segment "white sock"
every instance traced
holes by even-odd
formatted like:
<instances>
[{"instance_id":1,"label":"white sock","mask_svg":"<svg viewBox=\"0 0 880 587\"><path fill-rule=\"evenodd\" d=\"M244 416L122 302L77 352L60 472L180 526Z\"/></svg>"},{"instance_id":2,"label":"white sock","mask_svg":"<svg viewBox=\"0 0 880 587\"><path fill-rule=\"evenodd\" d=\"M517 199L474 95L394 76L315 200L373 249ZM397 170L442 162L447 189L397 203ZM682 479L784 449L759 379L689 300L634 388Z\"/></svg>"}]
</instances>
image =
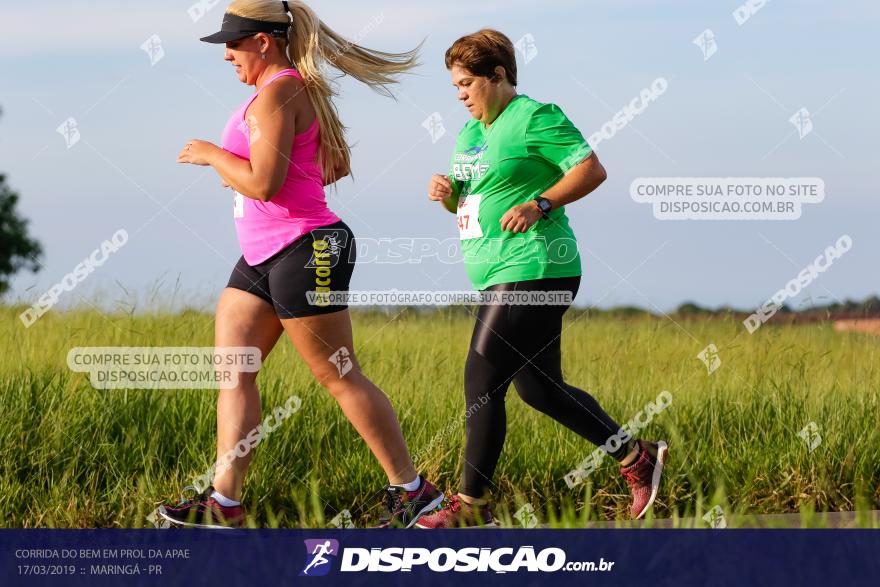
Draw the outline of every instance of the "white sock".
<instances>
[{"instance_id":1,"label":"white sock","mask_svg":"<svg viewBox=\"0 0 880 587\"><path fill-rule=\"evenodd\" d=\"M219 503L222 507L231 507L240 505L240 501L233 500L226 497L222 495L222 494L215 490L211 495L212 498Z\"/></svg>"},{"instance_id":2,"label":"white sock","mask_svg":"<svg viewBox=\"0 0 880 587\"><path fill-rule=\"evenodd\" d=\"M409 483L401 484L396 484L395 487L400 487L407 491L415 491L420 487L421 483L421 478L418 474L415 479Z\"/></svg>"}]
</instances>

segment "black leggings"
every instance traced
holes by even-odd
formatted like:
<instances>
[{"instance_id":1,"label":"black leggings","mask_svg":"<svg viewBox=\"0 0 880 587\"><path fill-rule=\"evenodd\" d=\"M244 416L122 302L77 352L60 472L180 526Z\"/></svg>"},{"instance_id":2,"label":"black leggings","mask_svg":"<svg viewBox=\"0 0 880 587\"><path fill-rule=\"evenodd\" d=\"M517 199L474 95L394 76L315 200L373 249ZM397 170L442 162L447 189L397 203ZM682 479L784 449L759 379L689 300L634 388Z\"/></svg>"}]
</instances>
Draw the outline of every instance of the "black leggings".
<instances>
[{"instance_id":1,"label":"black leggings","mask_svg":"<svg viewBox=\"0 0 880 587\"><path fill-rule=\"evenodd\" d=\"M620 430L620 426L605 412L591 395L564 382L561 367L561 348L562 318L569 305L483 305L479 309L465 368L466 432L465 460L461 492L468 496L482 498L490 488L506 435L505 397L511 380L523 401L567 427L596 445L601 445ZM517 282L492 286L486 291L569 291L573 300L579 287L580 277L569 277ZM611 455L620 461L630 450L627 442Z\"/></svg>"}]
</instances>

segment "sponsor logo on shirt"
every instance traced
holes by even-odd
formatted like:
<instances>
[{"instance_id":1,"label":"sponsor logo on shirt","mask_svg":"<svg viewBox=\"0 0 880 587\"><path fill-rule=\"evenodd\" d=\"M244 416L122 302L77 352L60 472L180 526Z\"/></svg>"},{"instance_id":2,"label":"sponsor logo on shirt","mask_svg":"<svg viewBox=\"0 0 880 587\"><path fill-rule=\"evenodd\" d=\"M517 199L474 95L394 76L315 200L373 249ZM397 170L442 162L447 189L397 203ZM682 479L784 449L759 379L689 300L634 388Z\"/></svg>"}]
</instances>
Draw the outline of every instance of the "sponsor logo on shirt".
<instances>
[{"instance_id":1,"label":"sponsor logo on shirt","mask_svg":"<svg viewBox=\"0 0 880 587\"><path fill-rule=\"evenodd\" d=\"M460 162L473 162L482 159L484 153L488 150L488 146L484 145L485 146L474 146L461 153L456 153L454 160Z\"/></svg>"},{"instance_id":2,"label":"sponsor logo on shirt","mask_svg":"<svg viewBox=\"0 0 880 587\"><path fill-rule=\"evenodd\" d=\"M455 163L453 166L453 176L457 181L480 180L489 171L489 165L476 163Z\"/></svg>"},{"instance_id":3,"label":"sponsor logo on shirt","mask_svg":"<svg viewBox=\"0 0 880 587\"><path fill-rule=\"evenodd\" d=\"M479 180L488 172L490 165L481 163L483 156L488 151L488 145L481 145L483 146L476 145L462 152L455 154L453 167L452 170L454 178L459 181Z\"/></svg>"}]
</instances>

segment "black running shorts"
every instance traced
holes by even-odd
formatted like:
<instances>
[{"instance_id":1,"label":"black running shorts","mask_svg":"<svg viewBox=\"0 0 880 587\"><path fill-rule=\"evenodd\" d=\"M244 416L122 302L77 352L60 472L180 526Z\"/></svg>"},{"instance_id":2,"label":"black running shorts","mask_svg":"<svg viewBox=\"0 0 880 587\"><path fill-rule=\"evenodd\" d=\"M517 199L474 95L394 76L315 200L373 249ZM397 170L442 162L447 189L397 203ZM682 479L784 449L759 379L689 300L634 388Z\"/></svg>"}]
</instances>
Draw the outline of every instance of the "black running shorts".
<instances>
[{"instance_id":1,"label":"black running shorts","mask_svg":"<svg viewBox=\"0 0 880 587\"><path fill-rule=\"evenodd\" d=\"M258 296L273 305L278 317L283 319L303 317L340 311L348 307L344 304L331 305L329 299L321 299L321 295L331 291L347 293L355 264L356 248L354 237L350 229L343 221L307 233L265 261L255 266L248 265L243 257L237 263L226 287L243 290Z\"/></svg>"}]
</instances>

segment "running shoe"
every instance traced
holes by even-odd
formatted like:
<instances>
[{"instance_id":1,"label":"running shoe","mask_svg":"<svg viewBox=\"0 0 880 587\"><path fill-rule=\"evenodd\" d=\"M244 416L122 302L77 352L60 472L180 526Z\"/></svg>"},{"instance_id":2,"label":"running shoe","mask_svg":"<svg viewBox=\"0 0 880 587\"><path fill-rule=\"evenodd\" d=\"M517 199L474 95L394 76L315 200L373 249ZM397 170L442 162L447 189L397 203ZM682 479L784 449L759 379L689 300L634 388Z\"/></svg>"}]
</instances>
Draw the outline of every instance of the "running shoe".
<instances>
[{"instance_id":1,"label":"running shoe","mask_svg":"<svg viewBox=\"0 0 880 587\"><path fill-rule=\"evenodd\" d=\"M456 494L450 498L448 505L430 515L425 516L416 524L416 528L431 529L476 527L485 526L497 526L487 504L476 507L461 500Z\"/></svg>"},{"instance_id":2,"label":"running shoe","mask_svg":"<svg viewBox=\"0 0 880 587\"><path fill-rule=\"evenodd\" d=\"M651 442L638 440L639 452L636 461L629 466L621 467L620 472L630 487L633 499L630 514L633 519L640 519L652 505L658 492L663 466L668 454L668 447L665 441Z\"/></svg>"},{"instance_id":3,"label":"running shoe","mask_svg":"<svg viewBox=\"0 0 880 587\"><path fill-rule=\"evenodd\" d=\"M407 491L403 488L390 485L385 487L384 511L380 517L378 528L394 527L411 528L423 516L439 506L443 502L444 495L429 481L422 479L419 488L414 491Z\"/></svg>"},{"instance_id":4,"label":"running shoe","mask_svg":"<svg viewBox=\"0 0 880 587\"><path fill-rule=\"evenodd\" d=\"M185 499L182 494L179 505L173 506L167 506L163 505L158 508L159 515L173 524L192 527L225 529L243 527L245 520L245 515L241 505L226 507L219 504L211 495L215 491L212 485L192 499Z\"/></svg>"}]
</instances>

